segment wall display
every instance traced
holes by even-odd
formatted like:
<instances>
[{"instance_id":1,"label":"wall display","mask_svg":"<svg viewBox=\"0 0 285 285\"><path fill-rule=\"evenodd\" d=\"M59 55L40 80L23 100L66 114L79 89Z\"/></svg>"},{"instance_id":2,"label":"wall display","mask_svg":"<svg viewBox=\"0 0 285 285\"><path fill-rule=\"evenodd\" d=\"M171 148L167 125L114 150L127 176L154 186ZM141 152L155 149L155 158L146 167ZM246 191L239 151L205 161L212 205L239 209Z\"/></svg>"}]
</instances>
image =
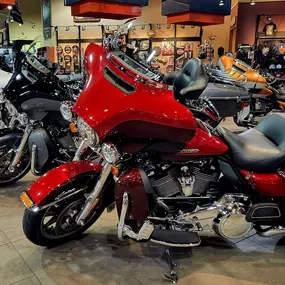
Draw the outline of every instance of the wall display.
<instances>
[{"instance_id":1,"label":"wall display","mask_svg":"<svg viewBox=\"0 0 285 285\"><path fill-rule=\"evenodd\" d=\"M175 62L176 70L181 70L186 63L187 63L189 59L193 58L194 52L194 43L192 42L183 42L179 41L181 42L177 42L176 49L176 58Z\"/></svg>"},{"instance_id":2,"label":"wall display","mask_svg":"<svg viewBox=\"0 0 285 285\"><path fill-rule=\"evenodd\" d=\"M47 40L52 38L51 25L51 5L50 0L42 0L42 11L43 25L43 29L44 39Z\"/></svg>"},{"instance_id":3,"label":"wall display","mask_svg":"<svg viewBox=\"0 0 285 285\"><path fill-rule=\"evenodd\" d=\"M265 31L265 35L268 36L273 36L275 32L277 27L276 24L271 21L271 22L265 25L263 31L264 33Z\"/></svg>"}]
</instances>

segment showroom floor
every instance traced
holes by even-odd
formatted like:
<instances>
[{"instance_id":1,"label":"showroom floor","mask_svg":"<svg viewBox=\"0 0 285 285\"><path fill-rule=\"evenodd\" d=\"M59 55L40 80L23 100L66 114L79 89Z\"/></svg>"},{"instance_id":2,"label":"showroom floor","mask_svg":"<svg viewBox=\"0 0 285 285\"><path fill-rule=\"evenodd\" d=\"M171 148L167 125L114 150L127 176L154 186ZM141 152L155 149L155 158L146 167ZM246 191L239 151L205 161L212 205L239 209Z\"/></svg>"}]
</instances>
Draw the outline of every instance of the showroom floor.
<instances>
[{"instance_id":1,"label":"showroom floor","mask_svg":"<svg viewBox=\"0 0 285 285\"><path fill-rule=\"evenodd\" d=\"M169 284L163 278L163 274L168 272L166 264L163 258L163 248L154 244L142 244L131 242L121 243L116 236L116 226L117 220L115 210L110 214L104 214L100 219L82 238L53 249L40 248L30 243L25 237L22 231L21 222L24 208L19 198L19 193L34 181L34 177L29 175L12 187L0 189L0 285L8 285L12 284L23 285L92 285L97 284L112 285ZM192 285L217 284L238 285L285 284L284 274L285 270L285 237L277 236L267 239L256 236L253 231L246 239L231 242L215 237L204 238L201 246L190 250L174 250L174 258L179 264L179 273L180 279L179 284Z\"/></svg>"}]
</instances>

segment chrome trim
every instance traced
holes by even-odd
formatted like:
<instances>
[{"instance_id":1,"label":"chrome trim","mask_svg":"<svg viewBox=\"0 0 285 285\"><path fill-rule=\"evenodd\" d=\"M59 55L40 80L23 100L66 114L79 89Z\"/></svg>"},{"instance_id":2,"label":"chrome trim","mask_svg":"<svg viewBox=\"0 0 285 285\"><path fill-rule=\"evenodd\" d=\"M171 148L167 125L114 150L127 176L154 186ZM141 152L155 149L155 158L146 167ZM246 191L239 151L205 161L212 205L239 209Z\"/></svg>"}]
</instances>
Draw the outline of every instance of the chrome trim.
<instances>
[{"instance_id":1,"label":"chrome trim","mask_svg":"<svg viewBox=\"0 0 285 285\"><path fill-rule=\"evenodd\" d=\"M31 126L30 124L26 126L21 142L19 146L16 151L15 155L12 162L9 166L9 171L14 172L15 168L19 162L22 156L24 151L27 146L27 143L30 135L33 129L32 124Z\"/></svg>"},{"instance_id":2,"label":"chrome trim","mask_svg":"<svg viewBox=\"0 0 285 285\"><path fill-rule=\"evenodd\" d=\"M96 184L94 189L87 198L86 202L78 218L77 219L77 224L81 225L84 224L85 219L87 218L96 200L97 199L98 199L102 191L106 181L108 177L111 172L111 164L106 163L104 166L99 179Z\"/></svg>"},{"instance_id":3,"label":"chrome trim","mask_svg":"<svg viewBox=\"0 0 285 285\"><path fill-rule=\"evenodd\" d=\"M74 195L87 189L86 187L81 189L80 189L72 193L62 197L50 203L43 206L39 206L35 205L30 208L29 209L29 210L34 211L36 210L33 209L37 209L36 211L40 211L55 205L60 202ZM76 190L74 189L71 190L67 192L69 192L73 190Z\"/></svg>"},{"instance_id":4,"label":"chrome trim","mask_svg":"<svg viewBox=\"0 0 285 285\"><path fill-rule=\"evenodd\" d=\"M258 232L257 230L257 234L263 237L268 237L273 236L278 234L282 234L285 233L285 227L279 226L275 226L277 227L272 227L269 229L264 231Z\"/></svg>"},{"instance_id":5,"label":"chrome trim","mask_svg":"<svg viewBox=\"0 0 285 285\"><path fill-rule=\"evenodd\" d=\"M182 247L180 248L185 247L183 248L188 247L195 247L200 245L201 243L201 239L200 242L198 243L192 244L194 243L186 244L177 244L169 243L161 241L153 240L155 239L150 239L150 241L161 245L175 247Z\"/></svg>"},{"instance_id":6,"label":"chrome trim","mask_svg":"<svg viewBox=\"0 0 285 285\"><path fill-rule=\"evenodd\" d=\"M123 229L125 224L125 220L129 205L129 201L128 194L127 192L124 192L123 197L123 199L121 213L119 220L118 227L118 236L119 240L123 241L124 240L124 236Z\"/></svg>"},{"instance_id":7,"label":"chrome trim","mask_svg":"<svg viewBox=\"0 0 285 285\"><path fill-rule=\"evenodd\" d=\"M86 139L83 139L80 144L76 151L75 155L74 156L73 161L79 161L80 159L81 154L84 148L87 147Z\"/></svg>"},{"instance_id":8,"label":"chrome trim","mask_svg":"<svg viewBox=\"0 0 285 285\"><path fill-rule=\"evenodd\" d=\"M33 144L32 147L31 162L31 171L33 175L37 176L41 173L36 170L36 166L34 165L36 165L37 155L37 148L36 144Z\"/></svg>"}]
</instances>

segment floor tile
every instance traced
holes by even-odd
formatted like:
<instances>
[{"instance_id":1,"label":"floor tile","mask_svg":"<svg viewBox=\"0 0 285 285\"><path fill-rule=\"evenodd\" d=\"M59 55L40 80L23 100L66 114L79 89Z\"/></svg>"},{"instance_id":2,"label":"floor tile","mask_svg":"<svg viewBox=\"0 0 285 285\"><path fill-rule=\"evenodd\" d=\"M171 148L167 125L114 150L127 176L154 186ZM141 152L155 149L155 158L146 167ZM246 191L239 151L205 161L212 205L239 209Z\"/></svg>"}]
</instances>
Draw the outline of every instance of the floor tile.
<instances>
[{"instance_id":1,"label":"floor tile","mask_svg":"<svg viewBox=\"0 0 285 285\"><path fill-rule=\"evenodd\" d=\"M41 285L41 284L38 279L37 277L31 277L26 279L25 279L21 281L11 284L13 285Z\"/></svg>"},{"instance_id":2,"label":"floor tile","mask_svg":"<svg viewBox=\"0 0 285 285\"><path fill-rule=\"evenodd\" d=\"M5 244L10 243L10 242L2 231L0 229L0 246Z\"/></svg>"},{"instance_id":3,"label":"floor tile","mask_svg":"<svg viewBox=\"0 0 285 285\"><path fill-rule=\"evenodd\" d=\"M25 238L25 236L22 229L22 220L24 211L24 207L22 209L13 214L7 215L0 217L0 228L4 233L6 236L10 241L14 241L19 240Z\"/></svg>"},{"instance_id":4,"label":"floor tile","mask_svg":"<svg viewBox=\"0 0 285 285\"><path fill-rule=\"evenodd\" d=\"M6 285L20 281L26 278L34 276L32 272L26 264L18 253L11 244L1 245L0 250L1 255L0 262L0 284L2 285Z\"/></svg>"}]
</instances>

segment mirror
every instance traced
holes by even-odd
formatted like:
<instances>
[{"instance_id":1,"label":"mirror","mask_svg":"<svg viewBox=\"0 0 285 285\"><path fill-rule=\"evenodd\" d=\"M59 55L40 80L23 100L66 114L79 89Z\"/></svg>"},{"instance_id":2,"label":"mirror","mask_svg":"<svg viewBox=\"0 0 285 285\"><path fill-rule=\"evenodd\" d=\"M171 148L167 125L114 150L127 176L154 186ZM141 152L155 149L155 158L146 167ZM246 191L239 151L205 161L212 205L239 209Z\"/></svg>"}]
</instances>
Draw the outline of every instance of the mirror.
<instances>
[{"instance_id":1,"label":"mirror","mask_svg":"<svg viewBox=\"0 0 285 285\"><path fill-rule=\"evenodd\" d=\"M21 11L14 5L13 5L11 10L10 11L9 18L9 22L16 22L20 24L23 24L23 21Z\"/></svg>"}]
</instances>

